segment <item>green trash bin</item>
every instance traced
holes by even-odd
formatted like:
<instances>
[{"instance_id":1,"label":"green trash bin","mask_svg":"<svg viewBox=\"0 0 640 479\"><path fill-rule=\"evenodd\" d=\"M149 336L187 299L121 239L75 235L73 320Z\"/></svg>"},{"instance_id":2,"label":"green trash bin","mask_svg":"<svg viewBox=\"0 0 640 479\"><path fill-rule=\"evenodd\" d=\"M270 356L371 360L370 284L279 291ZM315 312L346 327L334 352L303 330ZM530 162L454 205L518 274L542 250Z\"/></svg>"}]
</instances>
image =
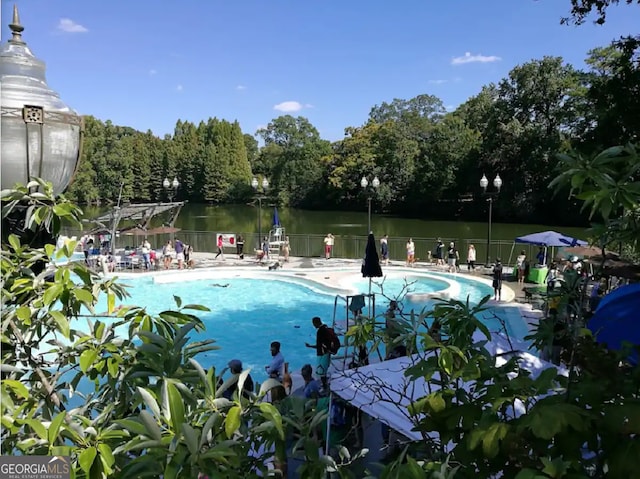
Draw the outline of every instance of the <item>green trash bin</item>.
<instances>
[{"instance_id":1,"label":"green trash bin","mask_svg":"<svg viewBox=\"0 0 640 479\"><path fill-rule=\"evenodd\" d=\"M528 282L538 284L545 284L548 271L547 266L540 268L535 267L530 269L529 275L527 279Z\"/></svg>"}]
</instances>

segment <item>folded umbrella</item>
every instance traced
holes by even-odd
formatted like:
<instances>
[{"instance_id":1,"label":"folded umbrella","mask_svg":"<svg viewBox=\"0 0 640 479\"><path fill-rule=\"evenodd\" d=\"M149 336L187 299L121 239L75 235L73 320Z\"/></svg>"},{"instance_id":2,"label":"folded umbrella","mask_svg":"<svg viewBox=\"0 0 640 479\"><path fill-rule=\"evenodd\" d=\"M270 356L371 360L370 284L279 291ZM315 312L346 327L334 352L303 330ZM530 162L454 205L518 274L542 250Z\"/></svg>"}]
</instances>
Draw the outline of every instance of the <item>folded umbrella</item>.
<instances>
[{"instance_id":1,"label":"folded umbrella","mask_svg":"<svg viewBox=\"0 0 640 479\"><path fill-rule=\"evenodd\" d=\"M363 277L373 278L374 277L382 277L383 275L379 260L375 239L373 233L369 233L365 253L364 260L362 264L361 271Z\"/></svg>"}]
</instances>

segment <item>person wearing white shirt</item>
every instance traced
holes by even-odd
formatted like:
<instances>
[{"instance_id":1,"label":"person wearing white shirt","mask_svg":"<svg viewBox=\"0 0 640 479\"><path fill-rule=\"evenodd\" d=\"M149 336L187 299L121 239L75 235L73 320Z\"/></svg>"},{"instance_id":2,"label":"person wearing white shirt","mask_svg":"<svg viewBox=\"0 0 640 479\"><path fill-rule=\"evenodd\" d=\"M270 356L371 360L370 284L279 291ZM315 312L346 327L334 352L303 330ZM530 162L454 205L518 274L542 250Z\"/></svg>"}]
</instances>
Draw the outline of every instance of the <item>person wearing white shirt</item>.
<instances>
[{"instance_id":1,"label":"person wearing white shirt","mask_svg":"<svg viewBox=\"0 0 640 479\"><path fill-rule=\"evenodd\" d=\"M282 381L282 372L285 360L280 350L281 345L279 341L275 341L271 343L270 347L272 359L269 365L265 366L265 369L268 375L272 378Z\"/></svg>"},{"instance_id":2,"label":"person wearing white shirt","mask_svg":"<svg viewBox=\"0 0 640 479\"><path fill-rule=\"evenodd\" d=\"M146 238L142 244L141 251L143 259L145 270L149 270L151 266L150 261L150 254L151 246L148 240Z\"/></svg>"}]
</instances>

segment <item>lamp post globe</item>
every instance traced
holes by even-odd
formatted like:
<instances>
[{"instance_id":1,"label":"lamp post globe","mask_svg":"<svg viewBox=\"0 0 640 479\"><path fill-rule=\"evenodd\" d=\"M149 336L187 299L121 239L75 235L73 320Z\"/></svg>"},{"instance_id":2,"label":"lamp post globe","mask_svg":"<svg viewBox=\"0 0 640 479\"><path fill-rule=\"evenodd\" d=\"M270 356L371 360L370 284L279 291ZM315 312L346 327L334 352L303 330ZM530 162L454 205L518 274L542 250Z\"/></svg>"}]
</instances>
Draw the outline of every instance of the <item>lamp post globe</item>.
<instances>
[{"instance_id":1,"label":"lamp post globe","mask_svg":"<svg viewBox=\"0 0 640 479\"><path fill-rule=\"evenodd\" d=\"M176 177L174 177L174 179L172 183L172 186L174 190L177 190L180 184Z\"/></svg>"},{"instance_id":2,"label":"lamp post globe","mask_svg":"<svg viewBox=\"0 0 640 479\"><path fill-rule=\"evenodd\" d=\"M367 195L368 215L368 227L367 234L371 233L372 200L373 196L379 187L380 185L380 180L376 175L371 182L371 188L369 191L369 182L366 176L363 176L360 182L361 187L364 189Z\"/></svg>"},{"instance_id":3,"label":"lamp post globe","mask_svg":"<svg viewBox=\"0 0 640 479\"><path fill-rule=\"evenodd\" d=\"M266 191L269 187L269 180L268 182L267 178L263 178L262 183L262 187L263 191Z\"/></svg>"},{"instance_id":4,"label":"lamp post globe","mask_svg":"<svg viewBox=\"0 0 640 479\"><path fill-rule=\"evenodd\" d=\"M47 85L45 63L35 57L22 38L23 27L20 23L17 7L14 5L12 21L9 25L13 36L0 48L0 79L2 86L0 94L1 116L1 189L11 189L17 183L27 184L35 176L52 183L54 194L60 194L67 188L76 170L81 153L83 118L63 102L58 94Z\"/></svg>"},{"instance_id":5,"label":"lamp post globe","mask_svg":"<svg viewBox=\"0 0 640 479\"><path fill-rule=\"evenodd\" d=\"M257 178L253 177L252 182L251 180L251 185L253 188L253 189L257 191L259 184Z\"/></svg>"},{"instance_id":6,"label":"lamp post globe","mask_svg":"<svg viewBox=\"0 0 640 479\"><path fill-rule=\"evenodd\" d=\"M480 181L480 185L483 190L487 190L485 189L487 188L489 183L487 178L485 174L484 173Z\"/></svg>"},{"instance_id":7,"label":"lamp post globe","mask_svg":"<svg viewBox=\"0 0 640 479\"><path fill-rule=\"evenodd\" d=\"M499 174L497 174L493 182L494 187L499 191L497 192L499 192L503 183L501 178L500 178Z\"/></svg>"},{"instance_id":8,"label":"lamp post globe","mask_svg":"<svg viewBox=\"0 0 640 479\"><path fill-rule=\"evenodd\" d=\"M490 251L492 231L492 209L494 197L497 197L500 192L503 182L498 173L493 181L493 185L496 191L490 192L486 192L489 185L489 181L484 173L480 181L480 185L483 191L483 195L487 197L487 202L489 203L488 216L486 254L486 266L490 265L491 256Z\"/></svg>"},{"instance_id":9,"label":"lamp post globe","mask_svg":"<svg viewBox=\"0 0 640 479\"><path fill-rule=\"evenodd\" d=\"M163 182L163 188L167 190L168 190L170 186L170 183L168 178L165 178Z\"/></svg>"}]
</instances>

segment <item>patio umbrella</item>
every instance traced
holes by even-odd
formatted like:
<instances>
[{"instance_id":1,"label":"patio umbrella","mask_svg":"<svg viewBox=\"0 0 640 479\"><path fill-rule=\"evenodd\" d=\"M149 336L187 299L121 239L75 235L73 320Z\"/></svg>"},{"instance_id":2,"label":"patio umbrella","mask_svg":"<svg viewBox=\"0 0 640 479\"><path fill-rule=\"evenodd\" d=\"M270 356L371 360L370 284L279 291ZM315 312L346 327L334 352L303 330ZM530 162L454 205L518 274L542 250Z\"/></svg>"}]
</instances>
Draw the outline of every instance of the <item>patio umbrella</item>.
<instances>
[{"instance_id":1,"label":"patio umbrella","mask_svg":"<svg viewBox=\"0 0 640 479\"><path fill-rule=\"evenodd\" d=\"M369 294L371 294L371 278L376 277L382 277L383 275L379 260L375 239L373 233L369 233L364 258L361 269L362 276L369 278Z\"/></svg>"},{"instance_id":2,"label":"patio umbrella","mask_svg":"<svg viewBox=\"0 0 640 479\"><path fill-rule=\"evenodd\" d=\"M281 226L278 213L277 207L274 207L273 220L273 226Z\"/></svg>"}]
</instances>

